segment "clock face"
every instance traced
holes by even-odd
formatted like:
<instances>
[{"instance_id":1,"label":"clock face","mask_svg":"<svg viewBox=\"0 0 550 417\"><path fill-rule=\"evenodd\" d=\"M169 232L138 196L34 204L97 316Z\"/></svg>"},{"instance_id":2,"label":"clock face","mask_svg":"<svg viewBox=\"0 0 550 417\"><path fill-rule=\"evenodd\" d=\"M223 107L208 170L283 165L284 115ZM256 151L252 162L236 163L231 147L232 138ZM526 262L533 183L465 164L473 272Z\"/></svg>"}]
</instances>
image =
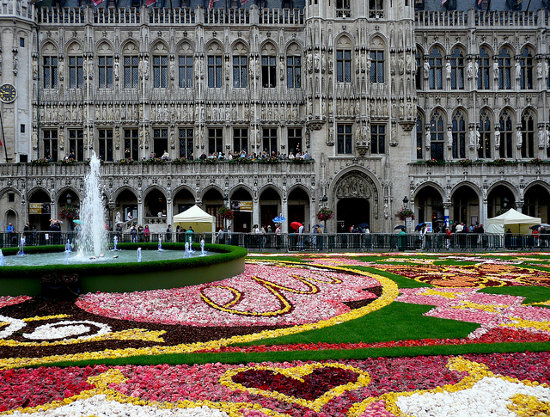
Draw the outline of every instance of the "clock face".
<instances>
[{"instance_id":1,"label":"clock face","mask_svg":"<svg viewBox=\"0 0 550 417\"><path fill-rule=\"evenodd\" d=\"M5 103L10 103L14 101L15 101L16 95L16 90L14 86L10 84L3 84L0 88L0 100Z\"/></svg>"}]
</instances>

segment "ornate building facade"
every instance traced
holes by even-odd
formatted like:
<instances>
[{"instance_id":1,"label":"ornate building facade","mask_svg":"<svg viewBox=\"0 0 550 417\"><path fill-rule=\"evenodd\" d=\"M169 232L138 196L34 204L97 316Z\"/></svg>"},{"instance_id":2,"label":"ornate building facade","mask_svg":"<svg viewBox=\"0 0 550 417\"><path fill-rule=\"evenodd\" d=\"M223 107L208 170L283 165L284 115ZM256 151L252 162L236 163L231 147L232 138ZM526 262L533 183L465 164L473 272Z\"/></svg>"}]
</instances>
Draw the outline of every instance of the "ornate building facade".
<instances>
[{"instance_id":1,"label":"ornate building facade","mask_svg":"<svg viewBox=\"0 0 550 417\"><path fill-rule=\"evenodd\" d=\"M161 7L111 7L97 8L69 1L64 7L35 7L27 0L0 1L0 75L2 82L2 150L0 172L0 210L3 225L13 222L20 231L26 222L43 229L63 208L79 207L88 160L94 151L102 160L103 190L108 221L129 216L160 231L173 216L195 202L214 215L221 206L244 202L233 223L234 231L250 231L253 224L269 224L277 214L312 226L322 205L335 210L336 217L328 222L328 232L345 231L353 224L367 223L374 232L391 232L404 205L414 211L417 222L432 221L436 225L447 219L475 225L509 207L550 220L550 147L549 143L550 37L547 5L537 3L537 11L491 10L467 10L428 10L437 6L406 0L267 2L247 4L246 8L204 7L193 2ZM217 159L220 154L265 154L261 161ZM280 156L306 152L312 159L280 159ZM150 158L167 153L170 161ZM201 155L216 156L201 161Z\"/></svg>"}]
</instances>

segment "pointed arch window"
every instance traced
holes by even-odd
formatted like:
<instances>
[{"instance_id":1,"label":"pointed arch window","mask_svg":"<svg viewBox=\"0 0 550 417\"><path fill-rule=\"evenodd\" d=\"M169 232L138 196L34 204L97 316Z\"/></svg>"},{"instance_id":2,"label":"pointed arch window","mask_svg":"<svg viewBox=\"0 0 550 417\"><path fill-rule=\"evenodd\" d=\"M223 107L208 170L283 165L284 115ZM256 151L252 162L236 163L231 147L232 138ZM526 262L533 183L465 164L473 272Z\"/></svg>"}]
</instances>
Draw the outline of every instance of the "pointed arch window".
<instances>
[{"instance_id":1,"label":"pointed arch window","mask_svg":"<svg viewBox=\"0 0 550 417\"><path fill-rule=\"evenodd\" d=\"M457 159L460 158L464 159L466 156L466 120L464 112L459 110L455 112L452 121L452 136L453 140L452 145L452 150L453 158Z\"/></svg>"},{"instance_id":2,"label":"pointed arch window","mask_svg":"<svg viewBox=\"0 0 550 417\"><path fill-rule=\"evenodd\" d=\"M461 49L457 47L458 48L454 48L452 55L449 56L451 67L451 89L455 90L458 89L464 89L464 55Z\"/></svg>"},{"instance_id":3,"label":"pointed arch window","mask_svg":"<svg viewBox=\"0 0 550 417\"><path fill-rule=\"evenodd\" d=\"M533 89L534 84L533 81L533 55L528 47L524 47L519 57L519 61L521 70L520 83L520 89Z\"/></svg>"},{"instance_id":4,"label":"pointed arch window","mask_svg":"<svg viewBox=\"0 0 550 417\"><path fill-rule=\"evenodd\" d=\"M416 88L417 90L421 90L423 89L422 84L422 70L421 72L422 64L422 60L421 53L417 50L415 53L416 68L415 79Z\"/></svg>"},{"instance_id":5,"label":"pointed arch window","mask_svg":"<svg viewBox=\"0 0 550 417\"><path fill-rule=\"evenodd\" d=\"M480 52L478 60L479 69L478 78L478 89L490 89L490 59L488 51L486 47L480 48Z\"/></svg>"},{"instance_id":6,"label":"pointed arch window","mask_svg":"<svg viewBox=\"0 0 550 417\"><path fill-rule=\"evenodd\" d=\"M523 138L521 150L521 154L522 158L534 158L535 131L536 123L534 112L530 111L525 111L522 116L522 132Z\"/></svg>"},{"instance_id":7,"label":"pointed arch window","mask_svg":"<svg viewBox=\"0 0 550 417\"><path fill-rule=\"evenodd\" d=\"M431 143L431 159L440 160L444 160L444 148L445 126L445 120L444 116L440 110L435 110L432 114L430 123Z\"/></svg>"},{"instance_id":8,"label":"pointed arch window","mask_svg":"<svg viewBox=\"0 0 550 417\"><path fill-rule=\"evenodd\" d=\"M512 84L511 83L511 56L509 48L505 47L501 49L501 51L498 57L497 57L499 65L499 89L511 89Z\"/></svg>"},{"instance_id":9,"label":"pointed arch window","mask_svg":"<svg viewBox=\"0 0 550 417\"><path fill-rule=\"evenodd\" d=\"M489 111L487 109L483 109L480 113L479 129L480 133L480 147L478 150L478 158L491 158L491 119Z\"/></svg>"},{"instance_id":10,"label":"pointed arch window","mask_svg":"<svg viewBox=\"0 0 550 417\"><path fill-rule=\"evenodd\" d=\"M416 125L416 158L419 160L425 159L423 157L423 151L424 129L424 119L420 113L417 114Z\"/></svg>"},{"instance_id":11,"label":"pointed arch window","mask_svg":"<svg viewBox=\"0 0 550 417\"><path fill-rule=\"evenodd\" d=\"M441 52L438 48L433 48L429 57L428 56L429 68L429 85L431 90L438 89L442 89L442 80L443 64L443 60Z\"/></svg>"},{"instance_id":12,"label":"pointed arch window","mask_svg":"<svg viewBox=\"0 0 550 417\"><path fill-rule=\"evenodd\" d=\"M500 137L499 156L502 158L512 158L513 142L513 123L512 116L509 110L504 110L501 114L499 119L500 133Z\"/></svg>"}]
</instances>

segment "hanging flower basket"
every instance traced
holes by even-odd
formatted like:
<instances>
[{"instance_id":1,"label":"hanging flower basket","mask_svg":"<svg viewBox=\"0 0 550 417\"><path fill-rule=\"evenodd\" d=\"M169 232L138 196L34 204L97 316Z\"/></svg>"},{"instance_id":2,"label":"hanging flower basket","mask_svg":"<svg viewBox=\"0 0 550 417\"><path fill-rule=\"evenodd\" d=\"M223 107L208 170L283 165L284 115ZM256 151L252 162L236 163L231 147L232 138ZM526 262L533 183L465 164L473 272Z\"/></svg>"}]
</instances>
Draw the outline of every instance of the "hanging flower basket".
<instances>
[{"instance_id":1,"label":"hanging flower basket","mask_svg":"<svg viewBox=\"0 0 550 417\"><path fill-rule=\"evenodd\" d=\"M79 211L77 208L67 207L63 207L59 213L59 217L62 219L72 220L80 218L79 217Z\"/></svg>"},{"instance_id":2,"label":"hanging flower basket","mask_svg":"<svg viewBox=\"0 0 550 417\"><path fill-rule=\"evenodd\" d=\"M321 221L325 221L330 219L333 218L334 214L334 211L330 209L326 208L321 208L317 214L317 218Z\"/></svg>"},{"instance_id":3,"label":"hanging flower basket","mask_svg":"<svg viewBox=\"0 0 550 417\"><path fill-rule=\"evenodd\" d=\"M413 211L407 208L405 208L401 210L396 214L399 219L402 220L406 220L404 219L411 217L409 218L414 219L414 215Z\"/></svg>"},{"instance_id":4,"label":"hanging flower basket","mask_svg":"<svg viewBox=\"0 0 550 417\"><path fill-rule=\"evenodd\" d=\"M218 209L218 213L217 213L220 218L229 220L233 219L234 215L234 211L226 207L222 207Z\"/></svg>"}]
</instances>

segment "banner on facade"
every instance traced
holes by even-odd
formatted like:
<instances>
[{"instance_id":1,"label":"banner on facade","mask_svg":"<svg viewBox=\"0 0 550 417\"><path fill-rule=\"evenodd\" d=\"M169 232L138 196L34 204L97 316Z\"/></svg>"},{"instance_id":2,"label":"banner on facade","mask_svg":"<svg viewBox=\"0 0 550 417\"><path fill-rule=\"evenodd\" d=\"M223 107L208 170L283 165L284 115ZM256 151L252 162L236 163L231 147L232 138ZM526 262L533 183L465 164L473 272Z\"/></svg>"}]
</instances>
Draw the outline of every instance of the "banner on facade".
<instances>
[{"instance_id":1,"label":"banner on facade","mask_svg":"<svg viewBox=\"0 0 550 417\"><path fill-rule=\"evenodd\" d=\"M253 210L253 202L251 201L245 201L233 200L231 203L231 208L233 211L248 212L252 212Z\"/></svg>"},{"instance_id":2,"label":"banner on facade","mask_svg":"<svg viewBox=\"0 0 550 417\"><path fill-rule=\"evenodd\" d=\"M42 203L29 203L29 214L42 214Z\"/></svg>"}]
</instances>

